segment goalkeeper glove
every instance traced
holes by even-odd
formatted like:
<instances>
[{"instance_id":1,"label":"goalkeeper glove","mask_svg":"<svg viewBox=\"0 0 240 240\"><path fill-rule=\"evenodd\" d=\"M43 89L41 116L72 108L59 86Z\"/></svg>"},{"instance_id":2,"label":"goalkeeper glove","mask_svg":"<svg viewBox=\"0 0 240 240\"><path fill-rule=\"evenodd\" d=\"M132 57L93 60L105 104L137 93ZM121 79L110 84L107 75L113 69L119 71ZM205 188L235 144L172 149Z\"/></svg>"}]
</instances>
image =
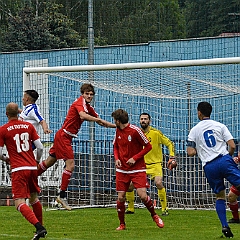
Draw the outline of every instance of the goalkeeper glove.
<instances>
[{"instance_id":1,"label":"goalkeeper glove","mask_svg":"<svg viewBox=\"0 0 240 240\"><path fill-rule=\"evenodd\" d=\"M171 156L171 158L170 156L167 164L167 168L170 170L172 170L177 167L177 163L175 157L176 156Z\"/></svg>"}]
</instances>

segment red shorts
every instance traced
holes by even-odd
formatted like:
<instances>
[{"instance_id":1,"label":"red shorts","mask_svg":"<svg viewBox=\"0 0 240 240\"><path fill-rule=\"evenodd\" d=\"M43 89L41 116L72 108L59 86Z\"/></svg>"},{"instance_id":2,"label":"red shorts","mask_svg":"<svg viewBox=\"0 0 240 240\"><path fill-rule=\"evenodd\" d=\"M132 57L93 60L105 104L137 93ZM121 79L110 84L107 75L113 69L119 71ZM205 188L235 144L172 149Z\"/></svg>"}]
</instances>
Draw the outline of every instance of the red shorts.
<instances>
[{"instance_id":1,"label":"red shorts","mask_svg":"<svg viewBox=\"0 0 240 240\"><path fill-rule=\"evenodd\" d=\"M12 193L13 199L26 198L30 198L30 194L33 193L40 193L40 188L38 185L38 177L37 170L21 170L19 171L14 172L11 174L12 180Z\"/></svg>"},{"instance_id":2,"label":"red shorts","mask_svg":"<svg viewBox=\"0 0 240 240\"><path fill-rule=\"evenodd\" d=\"M128 174L126 173L116 172L116 191L119 192L127 192L128 189L131 182L132 182L135 188L146 188L147 184L147 177L146 172L139 172Z\"/></svg>"},{"instance_id":3,"label":"red shorts","mask_svg":"<svg viewBox=\"0 0 240 240\"><path fill-rule=\"evenodd\" d=\"M71 136L66 133L61 129L56 133L54 140L54 143L50 150L49 149L49 154L54 157L58 160L60 159L65 160L70 159L74 159L74 155L72 147L72 136Z\"/></svg>"},{"instance_id":4,"label":"red shorts","mask_svg":"<svg viewBox=\"0 0 240 240\"><path fill-rule=\"evenodd\" d=\"M239 190L235 187L233 186L232 185L230 189L235 195L240 196L240 191L237 191Z\"/></svg>"}]
</instances>

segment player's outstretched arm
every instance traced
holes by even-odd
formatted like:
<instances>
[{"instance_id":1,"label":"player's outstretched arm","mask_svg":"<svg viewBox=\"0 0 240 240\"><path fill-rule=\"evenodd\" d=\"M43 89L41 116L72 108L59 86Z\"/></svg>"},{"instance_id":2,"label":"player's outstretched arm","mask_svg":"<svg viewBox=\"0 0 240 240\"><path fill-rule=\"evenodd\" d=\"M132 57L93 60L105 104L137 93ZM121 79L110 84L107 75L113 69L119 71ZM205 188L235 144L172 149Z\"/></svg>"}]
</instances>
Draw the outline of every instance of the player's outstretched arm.
<instances>
[{"instance_id":1,"label":"player's outstretched arm","mask_svg":"<svg viewBox=\"0 0 240 240\"><path fill-rule=\"evenodd\" d=\"M49 129L47 124L45 120L42 120L40 123L40 124L42 127L43 131L45 134L49 134L52 133L52 130Z\"/></svg>"},{"instance_id":2,"label":"player's outstretched arm","mask_svg":"<svg viewBox=\"0 0 240 240\"><path fill-rule=\"evenodd\" d=\"M101 126L112 128L114 128L117 126L114 124L109 122L98 117L95 117L88 114L82 111L79 114L81 119L88 121L93 121L100 125Z\"/></svg>"},{"instance_id":3,"label":"player's outstretched arm","mask_svg":"<svg viewBox=\"0 0 240 240\"><path fill-rule=\"evenodd\" d=\"M105 120L99 118L97 122L100 126L103 126L109 128L116 128L116 125L112 123Z\"/></svg>"}]
</instances>

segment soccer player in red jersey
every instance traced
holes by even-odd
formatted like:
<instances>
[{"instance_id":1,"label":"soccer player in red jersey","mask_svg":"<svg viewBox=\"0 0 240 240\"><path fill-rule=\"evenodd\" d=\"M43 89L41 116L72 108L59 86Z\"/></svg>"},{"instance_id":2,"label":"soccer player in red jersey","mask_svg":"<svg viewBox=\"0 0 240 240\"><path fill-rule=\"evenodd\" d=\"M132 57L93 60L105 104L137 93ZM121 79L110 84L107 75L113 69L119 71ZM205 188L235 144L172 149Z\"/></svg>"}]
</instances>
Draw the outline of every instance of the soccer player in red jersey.
<instances>
[{"instance_id":1,"label":"soccer player in red jersey","mask_svg":"<svg viewBox=\"0 0 240 240\"><path fill-rule=\"evenodd\" d=\"M228 195L229 208L230 208L232 214L232 218L230 219L229 219L228 223L232 224L232 223L236 224L234 223L240 224L239 214L238 207L239 209L238 200L239 195L240 197L240 192L235 186L231 186ZM234 161L238 166L239 169L240 157L240 152L238 152L238 156L233 158Z\"/></svg>"},{"instance_id":2,"label":"soccer player in red jersey","mask_svg":"<svg viewBox=\"0 0 240 240\"><path fill-rule=\"evenodd\" d=\"M129 187L131 181L136 189L138 195L150 213L153 219L156 223L158 227L163 228L164 224L160 217L156 214L151 198L147 195L146 186L147 184L146 167L144 160L144 155L148 153L152 148L150 143L147 138L141 130L141 129L136 126L129 123L128 113L125 110L119 109L111 113L117 127L115 137L113 142L114 146L114 154L116 170L116 189L118 193L117 206L118 217L120 221L120 226L116 230L126 230L125 221L125 197Z\"/></svg>"},{"instance_id":3,"label":"soccer player in red jersey","mask_svg":"<svg viewBox=\"0 0 240 240\"><path fill-rule=\"evenodd\" d=\"M49 155L47 159L39 164L38 175L40 175L50 167L58 160L64 160L66 166L62 175L62 180L60 188L60 193L56 200L59 203L67 210L71 210L71 208L68 204L66 197L66 191L68 187L72 173L74 169L74 155L73 150L71 145L72 141L72 138L76 137L82 124L85 120L95 122L102 126L107 127L115 128L117 126L114 124L106 121L100 118L93 108L90 104L95 94L94 87L90 84L85 83L81 87L81 96L73 102L69 109L66 117L64 122L62 126L58 131L55 136L54 143L49 152Z\"/></svg>"},{"instance_id":4,"label":"soccer player in red jersey","mask_svg":"<svg viewBox=\"0 0 240 240\"><path fill-rule=\"evenodd\" d=\"M46 229L42 226L42 206L38 198L38 194L40 191L38 184L37 165L37 161L39 161L42 155L43 150L43 146L33 125L29 123L18 120L18 104L10 102L6 107L6 114L8 118L8 123L0 127L0 159L1 159L11 165L12 189L12 194L15 204L15 206L27 220L29 222L34 225L36 229L36 233L33 238L33 240L44 238L47 233ZM8 152L9 158L2 154L2 150L5 144ZM37 149L36 159L35 159L32 148L32 144L33 142ZM26 204L25 199L29 199L32 209Z\"/></svg>"}]
</instances>

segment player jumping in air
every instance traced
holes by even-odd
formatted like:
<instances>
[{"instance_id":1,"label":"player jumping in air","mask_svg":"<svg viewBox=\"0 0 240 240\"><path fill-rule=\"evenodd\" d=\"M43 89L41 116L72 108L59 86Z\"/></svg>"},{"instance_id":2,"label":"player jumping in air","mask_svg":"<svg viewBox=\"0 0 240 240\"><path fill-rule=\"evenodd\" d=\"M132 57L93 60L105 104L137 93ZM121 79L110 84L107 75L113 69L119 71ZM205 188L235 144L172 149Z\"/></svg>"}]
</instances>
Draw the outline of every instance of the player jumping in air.
<instances>
[{"instance_id":1,"label":"player jumping in air","mask_svg":"<svg viewBox=\"0 0 240 240\"><path fill-rule=\"evenodd\" d=\"M94 87L90 84L85 83L81 87L81 96L73 102L68 111L67 115L63 124L61 128L57 132L55 136L54 143L49 152L49 155L47 159L39 164L38 174L40 175L44 172L50 167L58 160L65 160L65 168L63 172L59 195L56 200L59 203L67 210L71 210L71 208L68 204L66 197L66 193L75 164L74 163L74 155L72 147L72 139L76 138L82 124L85 120L95 122L101 126L115 128L115 124L106 121L100 118L93 108L90 104L95 94Z\"/></svg>"}]
</instances>

